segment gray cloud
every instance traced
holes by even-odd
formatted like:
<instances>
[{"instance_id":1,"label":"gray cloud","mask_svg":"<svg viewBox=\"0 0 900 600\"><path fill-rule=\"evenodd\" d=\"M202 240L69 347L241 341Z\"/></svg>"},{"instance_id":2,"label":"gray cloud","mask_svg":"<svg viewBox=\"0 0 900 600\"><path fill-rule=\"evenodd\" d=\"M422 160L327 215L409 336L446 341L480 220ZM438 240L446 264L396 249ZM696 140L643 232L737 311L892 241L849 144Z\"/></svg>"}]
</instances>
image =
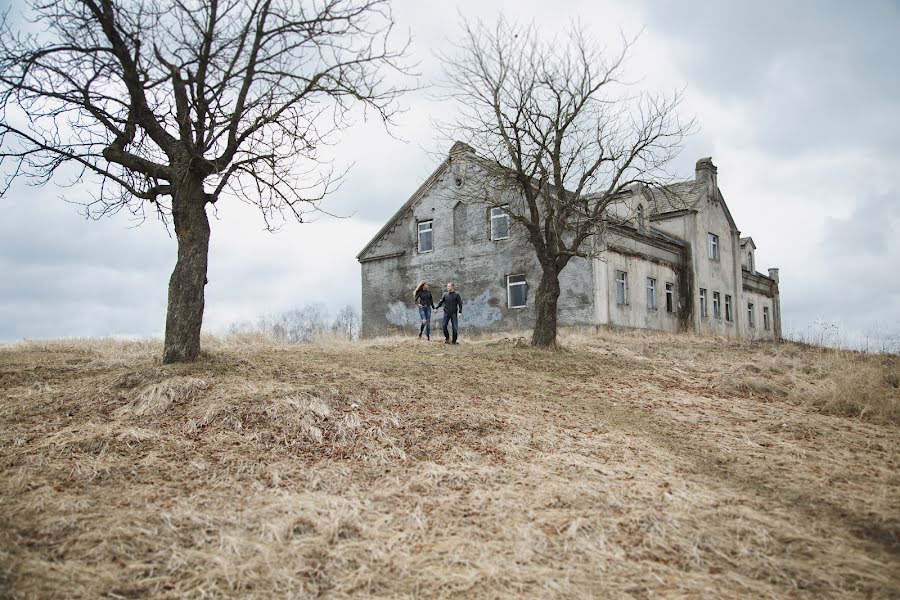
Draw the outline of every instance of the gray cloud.
<instances>
[{"instance_id":1,"label":"gray cloud","mask_svg":"<svg viewBox=\"0 0 900 600\"><path fill-rule=\"evenodd\" d=\"M740 228L758 242L761 265L782 267L782 303L787 327L801 329L820 316L860 331L875 324L900 330L900 280L897 276L900 191L900 82L893 63L900 52L898 4L874 1L862 3L812 2L774 3L646 2L637 10L632 3L583 1L561 7L534 0L427 4L411 0L396 1L397 22L413 33L415 54L427 79L438 73L432 53L454 36L460 11L492 21L501 9L513 17L564 26L572 16L612 37L620 25L630 34L648 24L639 45L653 50L646 56L636 55L632 73L650 86L687 86L686 110L696 110L705 127L688 144L674 166L684 177L692 176L695 159L712 154L720 168L720 183ZM342 304L358 305L361 291L356 253L431 172L447 149L431 128L432 119L445 119L453 106L434 100L432 89L410 95L391 138L377 122L362 120L338 138L332 154L337 167L354 164L342 187L322 208L352 218L336 221L327 218L305 225L287 223L279 234L264 233L262 220L252 207L222 201L213 227L205 330L222 331L231 323L313 302L325 303L331 310ZM136 228L124 217L86 223L75 207L59 200L60 189L19 187L0 203L0 338L163 334L166 286L175 258L175 243L156 222Z\"/></svg>"},{"instance_id":2,"label":"gray cloud","mask_svg":"<svg viewBox=\"0 0 900 600\"><path fill-rule=\"evenodd\" d=\"M652 30L674 41L673 52L692 86L724 103L743 107L748 111L747 141L765 146L768 150L781 153L807 152L858 145L895 153L900 135L900 119L896 118L900 95L900 79L896 75L896 56L900 55L900 7L889 0L861 2L820 1L731 3L727 4L699 0L685 3L654 3L644 11Z\"/></svg>"}]
</instances>

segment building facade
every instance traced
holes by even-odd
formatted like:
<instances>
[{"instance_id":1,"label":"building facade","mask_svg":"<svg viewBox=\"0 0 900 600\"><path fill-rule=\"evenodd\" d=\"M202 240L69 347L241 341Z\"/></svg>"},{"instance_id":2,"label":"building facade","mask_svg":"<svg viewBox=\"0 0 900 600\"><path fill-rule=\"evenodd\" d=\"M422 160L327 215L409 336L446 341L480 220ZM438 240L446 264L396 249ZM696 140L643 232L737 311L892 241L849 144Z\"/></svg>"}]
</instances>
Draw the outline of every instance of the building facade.
<instances>
[{"instance_id":1,"label":"building facade","mask_svg":"<svg viewBox=\"0 0 900 600\"><path fill-rule=\"evenodd\" d=\"M633 186L611 208L603 234L594 237L588 258L573 258L561 273L558 323L562 326L613 326L679 331L746 339L781 337L778 269L769 269L767 276L756 271L756 247L751 237L742 238L717 183L717 169L710 158L697 161L694 179L660 187ZM466 144L456 143L441 164L357 256L362 272L362 335L367 337L418 330L419 317L411 293L420 280L428 279L437 299L445 283L453 280L466 302L461 327L488 330L520 330L534 327L534 296L541 274L535 253L519 226L504 213L504 200L485 198L474 176L482 160Z\"/></svg>"}]
</instances>

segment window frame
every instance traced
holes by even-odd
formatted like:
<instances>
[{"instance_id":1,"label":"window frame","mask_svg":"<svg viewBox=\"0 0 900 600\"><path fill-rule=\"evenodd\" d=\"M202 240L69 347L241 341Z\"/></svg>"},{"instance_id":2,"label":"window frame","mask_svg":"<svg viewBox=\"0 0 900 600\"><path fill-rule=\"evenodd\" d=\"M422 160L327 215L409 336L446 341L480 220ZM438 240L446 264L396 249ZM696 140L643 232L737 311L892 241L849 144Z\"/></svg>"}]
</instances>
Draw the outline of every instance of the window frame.
<instances>
[{"instance_id":1,"label":"window frame","mask_svg":"<svg viewBox=\"0 0 900 600\"><path fill-rule=\"evenodd\" d=\"M527 279L525 273L506 275L507 299L507 308L512 309L516 309L527 308ZM512 305L511 300L511 292L513 287L523 287L523 304L519 305ZM522 281L512 281L510 280L515 277L521 277Z\"/></svg>"},{"instance_id":2,"label":"window frame","mask_svg":"<svg viewBox=\"0 0 900 600\"><path fill-rule=\"evenodd\" d=\"M725 293L724 298L724 303L725 311L724 313L725 317L725 321L730 323L733 322L733 317L732 296Z\"/></svg>"},{"instance_id":3,"label":"window frame","mask_svg":"<svg viewBox=\"0 0 900 600\"><path fill-rule=\"evenodd\" d=\"M675 312L676 301L675 300L675 284L671 282L665 282L666 306L666 312L674 314Z\"/></svg>"},{"instance_id":4,"label":"window frame","mask_svg":"<svg viewBox=\"0 0 900 600\"><path fill-rule=\"evenodd\" d=\"M615 279L616 301L617 306L628 306L628 275L627 271L615 270ZM622 284L622 302L619 301L619 287L620 281ZM620 280L620 275L622 276Z\"/></svg>"},{"instance_id":5,"label":"window frame","mask_svg":"<svg viewBox=\"0 0 900 600\"><path fill-rule=\"evenodd\" d=\"M768 306L764 306L762 311L763 319L763 326L765 331L770 331L770 312Z\"/></svg>"},{"instance_id":6,"label":"window frame","mask_svg":"<svg viewBox=\"0 0 900 600\"><path fill-rule=\"evenodd\" d=\"M434 251L434 219L429 219L427 220L417 221L417 250L419 254L429 253ZM431 234L430 237L431 247L427 250L422 250L422 234L427 232ZM425 230L422 229L422 225L428 224L429 228Z\"/></svg>"},{"instance_id":7,"label":"window frame","mask_svg":"<svg viewBox=\"0 0 900 600\"><path fill-rule=\"evenodd\" d=\"M505 204L503 205L494 206L489 209L489 218L490 222L489 233L491 241L501 241L510 239L511 220L508 211L509 204ZM503 217L506 221L506 237L496 237L494 225L495 219L499 219ZM501 210L500 214L494 214L494 210Z\"/></svg>"},{"instance_id":8,"label":"window frame","mask_svg":"<svg viewBox=\"0 0 900 600\"><path fill-rule=\"evenodd\" d=\"M648 310L658 310L655 294L656 294L656 287L657 279L652 277L646 277L646 292L647 306Z\"/></svg>"},{"instance_id":9,"label":"window frame","mask_svg":"<svg viewBox=\"0 0 900 600\"><path fill-rule=\"evenodd\" d=\"M707 304L708 300L707 295L707 288L699 288L700 292L699 294L700 306L700 314L701 318L708 318L708 308Z\"/></svg>"},{"instance_id":10,"label":"window frame","mask_svg":"<svg viewBox=\"0 0 900 600\"><path fill-rule=\"evenodd\" d=\"M721 294L717 291L713 291L712 295L713 309L713 318L721 320Z\"/></svg>"},{"instance_id":11,"label":"window frame","mask_svg":"<svg viewBox=\"0 0 900 600\"><path fill-rule=\"evenodd\" d=\"M718 235L708 232L708 242L707 246L708 252L708 259L715 261L720 261L720 239Z\"/></svg>"},{"instance_id":12,"label":"window frame","mask_svg":"<svg viewBox=\"0 0 900 600\"><path fill-rule=\"evenodd\" d=\"M754 310L755 306L753 302L748 302L747 304L748 324L749 328L755 328L755 319Z\"/></svg>"}]
</instances>

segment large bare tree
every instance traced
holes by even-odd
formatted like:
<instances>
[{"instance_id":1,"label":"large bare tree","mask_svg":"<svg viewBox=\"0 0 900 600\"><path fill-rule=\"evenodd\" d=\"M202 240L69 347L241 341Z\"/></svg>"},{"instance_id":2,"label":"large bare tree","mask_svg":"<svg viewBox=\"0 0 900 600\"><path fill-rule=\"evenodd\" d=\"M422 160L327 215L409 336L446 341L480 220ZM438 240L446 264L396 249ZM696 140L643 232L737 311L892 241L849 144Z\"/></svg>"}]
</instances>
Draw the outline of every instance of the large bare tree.
<instances>
[{"instance_id":1,"label":"large bare tree","mask_svg":"<svg viewBox=\"0 0 900 600\"><path fill-rule=\"evenodd\" d=\"M322 157L322 145L350 123L350 112L361 106L390 123L400 89L392 83L391 70L402 73L406 44L393 45L393 19L387 0L33 0L31 32L7 15L0 26L0 156L10 177L0 194L7 193L12 179L22 176L42 184L55 176L97 181L96 192L86 206L88 214L96 217L127 209L143 217L147 209L173 224L178 246L177 262L170 279L163 362L194 360L199 354L210 235L207 207L225 196L258 206L268 227L284 216L302 219L341 178Z\"/></svg>"},{"instance_id":2,"label":"large bare tree","mask_svg":"<svg viewBox=\"0 0 900 600\"><path fill-rule=\"evenodd\" d=\"M511 219L521 227L535 251L542 273L536 296L536 321L531 344L541 347L555 347L557 332L557 309L560 292L559 276L573 257L590 257L614 205L623 201L623 191L637 183L652 183L666 176L665 167L680 150L684 136L693 128L693 121L678 118L679 92L668 95L642 93L623 79L624 63L632 43L622 38L620 50L610 54L576 25L566 37L544 40L535 26L519 26L501 18L492 29L478 22L464 22L464 34L454 54L442 56L450 92L459 104L459 118L444 125L451 137L466 141L490 161L481 197L496 204L498 198L513 198L508 209Z\"/></svg>"}]
</instances>

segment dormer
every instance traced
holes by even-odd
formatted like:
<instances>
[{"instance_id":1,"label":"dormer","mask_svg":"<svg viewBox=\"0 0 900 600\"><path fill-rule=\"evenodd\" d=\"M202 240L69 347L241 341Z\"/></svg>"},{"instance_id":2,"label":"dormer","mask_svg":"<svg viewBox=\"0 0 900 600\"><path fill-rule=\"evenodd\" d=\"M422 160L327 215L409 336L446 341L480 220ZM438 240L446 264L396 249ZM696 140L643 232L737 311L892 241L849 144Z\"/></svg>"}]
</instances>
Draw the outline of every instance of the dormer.
<instances>
[{"instance_id":1,"label":"dormer","mask_svg":"<svg viewBox=\"0 0 900 600\"><path fill-rule=\"evenodd\" d=\"M755 251L756 247L752 237L745 237L740 239L741 253L741 260L742 268L748 271L755 273Z\"/></svg>"}]
</instances>

